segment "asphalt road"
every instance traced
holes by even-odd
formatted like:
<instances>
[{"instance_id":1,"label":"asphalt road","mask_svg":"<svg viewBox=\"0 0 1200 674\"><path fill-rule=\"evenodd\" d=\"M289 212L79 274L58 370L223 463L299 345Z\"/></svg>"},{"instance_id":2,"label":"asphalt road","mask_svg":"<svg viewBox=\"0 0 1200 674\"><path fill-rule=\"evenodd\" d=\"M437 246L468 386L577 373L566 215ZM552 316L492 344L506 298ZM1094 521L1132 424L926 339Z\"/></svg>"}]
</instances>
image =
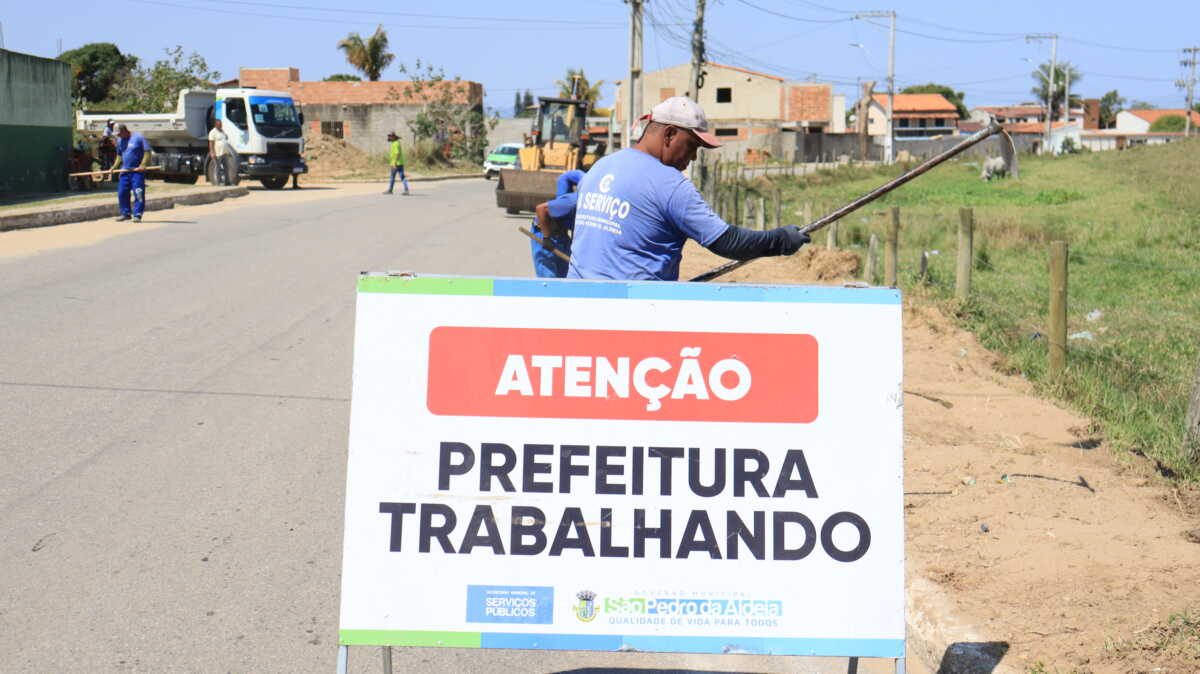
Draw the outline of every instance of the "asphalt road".
<instances>
[{"instance_id":1,"label":"asphalt road","mask_svg":"<svg viewBox=\"0 0 1200 674\"><path fill-rule=\"evenodd\" d=\"M529 242L513 230L526 219L506 216L494 206L491 183L471 181L413 184L413 197L367 194L270 207L254 205L254 195L224 210L166 212L167 226L77 247L0 260L0 621L0 670L7 672L333 672L335 668L345 466L356 279L360 271L404 270L467 275L529 276ZM846 671L847 664L753 657L395 649L396 671L446 672L661 671ZM351 648L351 672L380 672L379 649ZM864 662L858 671L891 671L891 664Z\"/></svg>"}]
</instances>

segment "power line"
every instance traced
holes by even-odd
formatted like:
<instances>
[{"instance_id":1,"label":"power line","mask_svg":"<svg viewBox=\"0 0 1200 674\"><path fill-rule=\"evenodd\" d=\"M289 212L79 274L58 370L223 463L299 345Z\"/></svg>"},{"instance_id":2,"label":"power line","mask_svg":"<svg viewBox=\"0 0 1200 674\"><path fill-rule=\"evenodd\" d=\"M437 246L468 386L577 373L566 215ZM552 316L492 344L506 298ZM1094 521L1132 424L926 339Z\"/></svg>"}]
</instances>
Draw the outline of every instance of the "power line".
<instances>
[{"instance_id":1,"label":"power line","mask_svg":"<svg viewBox=\"0 0 1200 674\"><path fill-rule=\"evenodd\" d=\"M129 0L135 3L222 14L274 19L281 19L329 24L338 24L360 26L364 24L361 20L336 19L329 17L306 17L283 14L270 14L229 9L178 4L161 0ZM446 30L477 30L496 31L498 26L492 25L466 26L462 25L398 24L383 22L389 28L435 29ZM603 26L556 26L553 30L621 30L621 25ZM503 30L525 30L542 31L547 30L547 26L505 26Z\"/></svg>"},{"instance_id":2,"label":"power line","mask_svg":"<svg viewBox=\"0 0 1200 674\"><path fill-rule=\"evenodd\" d=\"M364 10L339 7L271 3L252 0L208 0L212 3L252 6L282 9L287 9L330 12L341 14L359 14L389 16L399 16L413 18L424 18L462 20L514 22L527 24L531 23L554 24L579 24L593 26L602 25L618 27L624 27L621 22L603 22L572 20L540 19L505 17L471 16L431 14L377 10Z\"/></svg>"},{"instance_id":3,"label":"power line","mask_svg":"<svg viewBox=\"0 0 1200 674\"><path fill-rule=\"evenodd\" d=\"M1171 49L1152 49L1123 46L1110 45L1082 40L1068 37L1061 37L1062 40L1074 43L1095 47L1121 51L1126 51L1148 53L1172 53L1177 50Z\"/></svg>"},{"instance_id":4,"label":"power line","mask_svg":"<svg viewBox=\"0 0 1200 674\"><path fill-rule=\"evenodd\" d=\"M849 17L840 19L813 19L797 17L772 10L756 5L746 0L738 0L740 3L768 14L798 22L828 24L846 22L854 19Z\"/></svg>"},{"instance_id":5,"label":"power line","mask_svg":"<svg viewBox=\"0 0 1200 674\"><path fill-rule=\"evenodd\" d=\"M905 29L895 28L896 32L915 36L937 41L957 43L976 44L1001 43L1006 42L1017 41L1021 39L1020 37L1010 37L990 39L968 39L950 38L925 34ZM889 28L889 26L872 21L864 19L864 22L882 28Z\"/></svg>"}]
</instances>

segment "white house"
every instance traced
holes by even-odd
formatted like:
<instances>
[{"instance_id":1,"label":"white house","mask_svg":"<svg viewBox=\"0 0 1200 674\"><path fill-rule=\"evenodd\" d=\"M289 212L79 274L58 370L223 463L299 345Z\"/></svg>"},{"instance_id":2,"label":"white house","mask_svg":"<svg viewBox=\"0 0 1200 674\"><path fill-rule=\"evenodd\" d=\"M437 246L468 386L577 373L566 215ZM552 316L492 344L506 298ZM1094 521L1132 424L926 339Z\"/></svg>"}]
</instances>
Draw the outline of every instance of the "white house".
<instances>
[{"instance_id":1,"label":"white house","mask_svg":"<svg viewBox=\"0 0 1200 674\"><path fill-rule=\"evenodd\" d=\"M1176 116L1183 117L1186 112L1182 109L1155 109L1153 110L1126 110L1119 112L1116 118L1116 130L1125 133L1148 133L1153 123L1165 116ZM1191 115L1193 129L1200 128L1200 114L1192 110Z\"/></svg>"}]
</instances>

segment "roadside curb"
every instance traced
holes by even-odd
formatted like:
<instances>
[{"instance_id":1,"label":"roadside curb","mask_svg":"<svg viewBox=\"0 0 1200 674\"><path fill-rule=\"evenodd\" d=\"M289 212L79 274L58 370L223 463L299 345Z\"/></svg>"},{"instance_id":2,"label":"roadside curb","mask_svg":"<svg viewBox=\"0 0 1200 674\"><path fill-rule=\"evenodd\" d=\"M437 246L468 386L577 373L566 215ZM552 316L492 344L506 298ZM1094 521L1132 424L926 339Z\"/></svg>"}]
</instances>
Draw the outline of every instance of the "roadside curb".
<instances>
[{"instance_id":1,"label":"roadside curb","mask_svg":"<svg viewBox=\"0 0 1200 674\"><path fill-rule=\"evenodd\" d=\"M930 672L954 672L958 674L1019 674L1024 670L1012 665L1014 658L1008 657L1008 645L1001 642L987 641L980 637L974 628L958 619L944 595L937 586L926 580L917 578L909 581L906 588L906 642L909 647L905 657L919 659Z\"/></svg>"},{"instance_id":2,"label":"roadside curb","mask_svg":"<svg viewBox=\"0 0 1200 674\"><path fill-rule=\"evenodd\" d=\"M118 216L120 207L114 201L108 203L53 209L14 215L0 215L0 232L21 229L50 226ZM170 209L178 205L197 205L217 202L229 198L243 197L249 193L246 187L237 186L218 188L199 192L151 198L146 201L145 212Z\"/></svg>"},{"instance_id":3,"label":"roadside curb","mask_svg":"<svg viewBox=\"0 0 1200 674\"><path fill-rule=\"evenodd\" d=\"M453 174L451 175L429 176L410 176L406 178L410 182L428 182L467 179L483 179L483 174ZM380 184L389 182L388 178L344 180L332 178L328 179L314 178L314 184Z\"/></svg>"}]
</instances>

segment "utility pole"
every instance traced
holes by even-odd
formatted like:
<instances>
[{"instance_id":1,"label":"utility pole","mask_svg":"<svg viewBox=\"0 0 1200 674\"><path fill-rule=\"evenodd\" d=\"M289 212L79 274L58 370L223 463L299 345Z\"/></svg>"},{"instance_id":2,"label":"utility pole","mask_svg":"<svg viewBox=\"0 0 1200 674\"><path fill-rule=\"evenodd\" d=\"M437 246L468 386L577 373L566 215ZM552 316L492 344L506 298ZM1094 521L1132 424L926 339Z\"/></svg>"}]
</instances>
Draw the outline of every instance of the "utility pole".
<instances>
[{"instance_id":1,"label":"utility pole","mask_svg":"<svg viewBox=\"0 0 1200 674\"><path fill-rule=\"evenodd\" d=\"M893 9L888 11L874 11L857 13L854 18L890 18L888 69L888 94L886 114L887 128L884 147L884 163L889 164L894 163L894 112L895 80L894 73L896 13Z\"/></svg>"},{"instance_id":2,"label":"utility pole","mask_svg":"<svg viewBox=\"0 0 1200 674\"><path fill-rule=\"evenodd\" d=\"M696 13L692 37L692 63L691 76L687 90L686 95L699 104L699 92L703 85L704 74L703 70L704 62L704 23L705 0L696 0Z\"/></svg>"},{"instance_id":3,"label":"utility pole","mask_svg":"<svg viewBox=\"0 0 1200 674\"><path fill-rule=\"evenodd\" d=\"M1186 88L1185 133L1185 137L1190 136L1191 126L1191 118L1194 102L1194 90L1196 82L1196 73L1198 54L1200 54L1200 47L1183 48L1184 55L1190 55L1190 58L1185 58L1180 64L1190 67L1190 74L1187 79L1177 82L1177 86Z\"/></svg>"},{"instance_id":4,"label":"utility pole","mask_svg":"<svg viewBox=\"0 0 1200 674\"><path fill-rule=\"evenodd\" d=\"M1048 39L1052 41L1052 54L1050 71L1048 75L1047 110L1043 154L1050 152L1051 148L1051 134L1053 111L1053 103L1055 84L1057 44L1058 34L1032 34L1026 36L1026 41L1041 40Z\"/></svg>"},{"instance_id":5,"label":"utility pole","mask_svg":"<svg viewBox=\"0 0 1200 674\"><path fill-rule=\"evenodd\" d=\"M625 0L631 7L630 56L629 63L628 94L628 108L627 128L622 130L622 146L627 148L632 146L632 132L641 113L642 103L643 24L642 10L645 0Z\"/></svg>"}]
</instances>

